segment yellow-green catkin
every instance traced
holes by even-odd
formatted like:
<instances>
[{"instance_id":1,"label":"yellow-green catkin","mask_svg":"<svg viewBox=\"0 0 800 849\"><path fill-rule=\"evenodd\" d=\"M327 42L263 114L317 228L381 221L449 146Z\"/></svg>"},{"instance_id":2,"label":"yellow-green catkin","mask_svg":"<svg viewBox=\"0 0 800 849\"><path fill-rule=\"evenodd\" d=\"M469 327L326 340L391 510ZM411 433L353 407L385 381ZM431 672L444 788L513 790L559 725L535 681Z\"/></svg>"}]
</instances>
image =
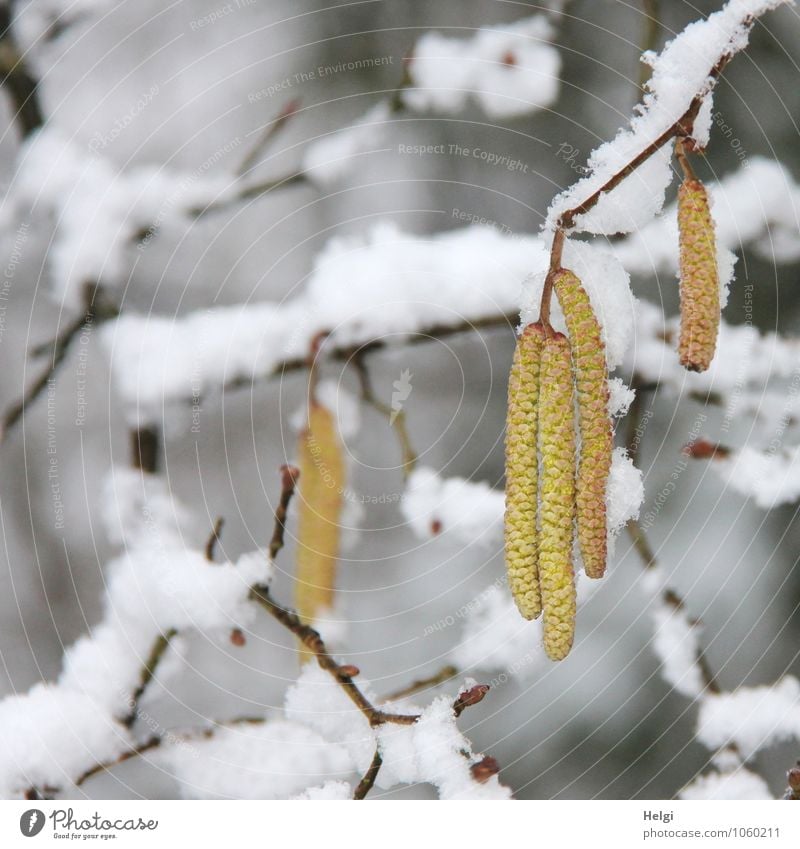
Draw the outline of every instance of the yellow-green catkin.
<instances>
[{"instance_id":1,"label":"yellow-green catkin","mask_svg":"<svg viewBox=\"0 0 800 849\"><path fill-rule=\"evenodd\" d=\"M518 338L509 379L505 451L506 467L505 554L509 586L520 613L527 619L536 619L541 613L538 570L537 521L538 479L537 442L537 423L539 396L540 363L544 341L544 334L541 324L529 324Z\"/></svg>"},{"instance_id":2,"label":"yellow-green catkin","mask_svg":"<svg viewBox=\"0 0 800 849\"><path fill-rule=\"evenodd\" d=\"M613 443L613 430L608 410L609 396L606 356L600 328L587 294L577 276L569 270L561 269L555 274L553 284L566 319L571 345L579 415L580 445L576 492L577 533L585 572L591 578L601 578L605 573L607 561L606 489L611 466Z\"/></svg>"},{"instance_id":3,"label":"yellow-green catkin","mask_svg":"<svg viewBox=\"0 0 800 849\"><path fill-rule=\"evenodd\" d=\"M710 212L708 197L704 186L699 180L687 177L681 185L678 196L678 219L680 250L680 290L681 310L679 352L680 362L688 370L701 372L708 368L714 356L720 320L719 284L714 227Z\"/></svg>"},{"instance_id":4,"label":"yellow-green catkin","mask_svg":"<svg viewBox=\"0 0 800 849\"><path fill-rule=\"evenodd\" d=\"M299 502L295 605L302 620L307 623L313 622L318 616L331 608L334 600L336 570L340 541L340 525L345 477L345 460L333 413L313 400L310 404L307 425L299 437Z\"/></svg>"},{"instance_id":5,"label":"yellow-green catkin","mask_svg":"<svg viewBox=\"0 0 800 849\"><path fill-rule=\"evenodd\" d=\"M539 445L542 465L539 528L539 575L543 612L543 637L545 651L551 660L561 660L569 653L574 639L576 608L575 584L572 560L573 526L575 511L575 449L574 398L570 344L564 335L557 333L546 338L541 363L539 413Z\"/></svg>"}]
</instances>

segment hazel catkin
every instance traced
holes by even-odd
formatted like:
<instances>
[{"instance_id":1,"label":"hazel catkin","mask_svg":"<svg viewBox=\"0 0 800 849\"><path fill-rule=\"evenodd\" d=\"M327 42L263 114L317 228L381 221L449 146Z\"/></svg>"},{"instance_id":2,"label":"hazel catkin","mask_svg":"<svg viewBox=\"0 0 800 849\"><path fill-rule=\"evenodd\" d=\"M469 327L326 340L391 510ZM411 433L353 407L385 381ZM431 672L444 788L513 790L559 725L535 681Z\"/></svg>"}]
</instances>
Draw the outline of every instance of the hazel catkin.
<instances>
[{"instance_id":1,"label":"hazel catkin","mask_svg":"<svg viewBox=\"0 0 800 849\"><path fill-rule=\"evenodd\" d=\"M312 401L309 406L308 421L299 438L299 460L300 476L295 605L303 622L312 622L323 612L333 605L336 569L340 540L340 521L343 501L345 465L342 448L333 414L318 402Z\"/></svg>"},{"instance_id":2,"label":"hazel catkin","mask_svg":"<svg viewBox=\"0 0 800 849\"><path fill-rule=\"evenodd\" d=\"M613 434L608 408L609 397L606 356L600 328L588 296L579 279L573 272L562 268L555 273L553 285L565 316L571 345L580 427L580 446L576 490L577 535L585 571L589 578L600 578L605 574L607 559L607 530L606 489L611 466Z\"/></svg>"},{"instance_id":3,"label":"hazel catkin","mask_svg":"<svg viewBox=\"0 0 800 849\"><path fill-rule=\"evenodd\" d=\"M542 467L539 527L539 576L543 615L543 638L545 651L551 660L561 660L569 653L574 639L576 598L572 559L573 525L575 510L575 452L574 395L569 341L563 334L555 333L546 338L541 363L538 433Z\"/></svg>"},{"instance_id":4,"label":"hazel catkin","mask_svg":"<svg viewBox=\"0 0 800 849\"><path fill-rule=\"evenodd\" d=\"M678 209L680 285L680 325L679 356L681 364L688 370L702 372L708 368L714 356L720 320L720 303L715 234L706 189L699 180L688 176L683 182L678 192Z\"/></svg>"},{"instance_id":5,"label":"hazel catkin","mask_svg":"<svg viewBox=\"0 0 800 849\"><path fill-rule=\"evenodd\" d=\"M506 463L505 554L509 586L521 615L527 619L536 619L541 612L538 570L537 519L538 484L537 425L539 394L540 361L544 342L544 334L541 324L529 324L518 338L509 379L505 451Z\"/></svg>"}]
</instances>

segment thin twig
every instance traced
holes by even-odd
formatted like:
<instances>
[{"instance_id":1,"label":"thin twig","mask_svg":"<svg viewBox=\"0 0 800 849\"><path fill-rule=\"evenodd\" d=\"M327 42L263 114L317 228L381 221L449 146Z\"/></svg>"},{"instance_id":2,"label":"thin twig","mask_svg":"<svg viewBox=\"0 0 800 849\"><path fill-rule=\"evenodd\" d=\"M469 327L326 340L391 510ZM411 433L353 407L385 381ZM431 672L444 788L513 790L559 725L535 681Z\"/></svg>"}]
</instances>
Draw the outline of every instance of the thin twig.
<instances>
[{"instance_id":1,"label":"thin twig","mask_svg":"<svg viewBox=\"0 0 800 849\"><path fill-rule=\"evenodd\" d=\"M42 373L29 388L25 390L22 397L8 408L3 416L0 437L0 441L5 439L8 434L20 420L31 404L35 402L54 377L55 373L64 360L69 349L71 343L91 321L91 316L87 313L66 326L64 330L51 342L46 345L47 349L52 347L52 354L47 366ZM39 346L34 353L41 353L46 346Z\"/></svg>"},{"instance_id":2,"label":"thin twig","mask_svg":"<svg viewBox=\"0 0 800 849\"><path fill-rule=\"evenodd\" d=\"M417 693L437 686L450 680L459 674L458 670L455 666L447 665L437 672L426 678L416 680L407 686L385 697L384 701L396 701L408 697Z\"/></svg>"},{"instance_id":3,"label":"thin twig","mask_svg":"<svg viewBox=\"0 0 800 849\"><path fill-rule=\"evenodd\" d=\"M276 117L265 129L248 154L244 157L237 170L237 175L241 177L255 165L260 154L283 128L291 117L296 113L300 103L300 98L294 98L283 107Z\"/></svg>"},{"instance_id":4,"label":"thin twig","mask_svg":"<svg viewBox=\"0 0 800 849\"><path fill-rule=\"evenodd\" d=\"M216 547L220 540L221 532L224 525L224 518L220 516L216 520L214 526L205 546L205 558L210 562L214 561Z\"/></svg>"},{"instance_id":5,"label":"thin twig","mask_svg":"<svg viewBox=\"0 0 800 849\"><path fill-rule=\"evenodd\" d=\"M280 467L281 481L281 491L278 505L275 511L273 533L269 548L269 558L272 563L284 546L285 526L288 508L294 494L296 485L300 475L300 470L295 466L286 464Z\"/></svg>"},{"instance_id":6,"label":"thin twig","mask_svg":"<svg viewBox=\"0 0 800 849\"><path fill-rule=\"evenodd\" d=\"M221 721L212 721L209 727L196 728L181 732L169 731L154 735L124 752L113 760L96 764L78 777L74 783L78 787L97 774L108 771L114 767L129 760L166 745L194 740L209 739L213 737L217 730L244 725L264 724L264 717L239 717L231 720Z\"/></svg>"},{"instance_id":7,"label":"thin twig","mask_svg":"<svg viewBox=\"0 0 800 849\"><path fill-rule=\"evenodd\" d=\"M354 791L353 800L364 800L373 787L382 764L382 757L377 747L374 756L368 769Z\"/></svg>"},{"instance_id":8,"label":"thin twig","mask_svg":"<svg viewBox=\"0 0 800 849\"><path fill-rule=\"evenodd\" d=\"M231 197L216 201L201 207L190 208L186 213L195 218L200 218L206 215L224 210L242 202L262 197L276 190L301 185L308 185L310 181L304 172L296 172L284 176L255 183L244 187Z\"/></svg>"},{"instance_id":9,"label":"thin twig","mask_svg":"<svg viewBox=\"0 0 800 849\"><path fill-rule=\"evenodd\" d=\"M83 331L118 316L118 309L107 297L104 288L96 284L86 284L84 288L84 313L65 326L52 341L34 347L30 353L35 357L51 351L50 360L48 366L29 388L23 392L22 398L7 409L3 416L0 433L0 443L4 440L9 431L18 423L28 408L41 394L54 378L56 371L63 362L72 343Z\"/></svg>"},{"instance_id":10,"label":"thin twig","mask_svg":"<svg viewBox=\"0 0 800 849\"><path fill-rule=\"evenodd\" d=\"M385 712L373 706L353 680L358 673L358 669L348 664L339 664L329 653L319 633L309 625L303 623L295 611L284 608L271 597L269 587L265 585L256 585L250 589L250 597L275 619L297 637L304 647L313 654L320 668L329 673L363 714L372 728L390 721L399 724L413 724L419 717L415 715L402 715ZM293 474L293 467L282 467L281 472L281 495L274 519L273 541L269 550L276 553L282 548L286 513L294 491L297 475Z\"/></svg>"},{"instance_id":11,"label":"thin twig","mask_svg":"<svg viewBox=\"0 0 800 849\"><path fill-rule=\"evenodd\" d=\"M272 599L267 586L259 585L251 588L250 597L259 604L275 619L297 637L307 650L311 652L322 669L330 674L365 717L371 726L375 727L388 722L406 725L414 724L419 717L415 715L406 715L389 713L373 706L348 674L352 669L345 665L340 665L329 653L319 633L310 626L303 623L295 612L282 607Z\"/></svg>"},{"instance_id":12,"label":"thin twig","mask_svg":"<svg viewBox=\"0 0 800 849\"><path fill-rule=\"evenodd\" d=\"M642 0L644 23L640 51L642 55L655 49L661 28L658 0ZM651 73L650 66L641 61L640 65L639 88L643 90Z\"/></svg>"},{"instance_id":13,"label":"thin twig","mask_svg":"<svg viewBox=\"0 0 800 849\"><path fill-rule=\"evenodd\" d=\"M166 633L158 636L152 645L150 653L142 668L140 675L140 682L130 698L130 711L123 720L123 724L129 728L134 725L138 717L140 701L153 679L157 667L167 651L171 640L178 632L174 629L169 629Z\"/></svg>"},{"instance_id":14,"label":"thin twig","mask_svg":"<svg viewBox=\"0 0 800 849\"><path fill-rule=\"evenodd\" d=\"M407 478L415 468L418 456L412 445L407 426L405 410L394 410L376 397L373 390L368 369L363 357L359 354L353 357L352 361L359 379L361 394L361 400L368 404L388 419L397 436L400 445L404 477Z\"/></svg>"},{"instance_id":15,"label":"thin twig","mask_svg":"<svg viewBox=\"0 0 800 849\"><path fill-rule=\"evenodd\" d=\"M145 753L159 747L162 744L164 737L157 735L150 738L133 748L127 750L120 755L115 760L97 764L78 777L74 782L77 787L83 784L83 783L99 773L108 771L113 767Z\"/></svg>"}]
</instances>

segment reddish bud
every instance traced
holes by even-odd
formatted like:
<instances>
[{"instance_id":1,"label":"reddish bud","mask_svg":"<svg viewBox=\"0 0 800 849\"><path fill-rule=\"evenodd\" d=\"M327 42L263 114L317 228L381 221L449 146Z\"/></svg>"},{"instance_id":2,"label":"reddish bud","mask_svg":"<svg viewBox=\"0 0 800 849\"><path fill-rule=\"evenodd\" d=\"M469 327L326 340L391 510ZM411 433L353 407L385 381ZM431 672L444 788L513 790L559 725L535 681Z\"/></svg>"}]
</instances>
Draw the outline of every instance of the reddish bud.
<instances>
[{"instance_id":1,"label":"reddish bud","mask_svg":"<svg viewBox=\"0 0 800 849\"><path fill-rule=\"evenodd\" d=\"M457 717L462 713L465 708L475 705L482 701L490 689L489 685L480 684L472 687L460 693L453 705L454 711Z\"/></svg>"},{"instance_id":2,"label":"reddish bud","mask_svg":"<svg viewBox=\"0 0 800 849\"><path fill-rule=\"evenodd\" d=\"M243 647L246 643L246 639L244 633L238 628L234 628L230 634L230 640L232 644L238 647Z\"/></svg>"},{"instance_id":3,"label":"reddish bud","mask_svg":"<svg viewBox=\"0 0 800 849\"><path fill-rule=\"evenodd\" d=\"M360 674L360 669L354 665L350 664L346 664L338 667L339 674L344 677L350 678L354 678Z\"/></svg>"},{"instance_id":4,"label":"reddish bud","mask_svg":"<svg viewBox=\"0 0 800 849\"><path fill-rule=\"evenodd\" d=\"M442 522L438 519L434 519L431 523L431 532L434 536L440 534L443 528Z\"/></svg>"},{"instance_id":5,"label":"reddish bud","mask_svg":"<svg viewBox=\"0 0 800 849\"><path fill-rule=\"evenodd\" d=\"M705 439L701 439L689 443L683 447L684 454L694 459L705 459L724 458L730 455L729 449Z\"/></svg>"},{"instance_id":6,"label":"reddish bud","mask_svg":"<svg viewBox=\"0 0 800 849\"><path fill-rule=\"evenodd\" d=\"M473 778L480 783L485 783L493 776L499 773L500 769L499 765L496 759L490 756L486 756L480 761L470 766L470 768Z\"/></svg>"}]
</instances>

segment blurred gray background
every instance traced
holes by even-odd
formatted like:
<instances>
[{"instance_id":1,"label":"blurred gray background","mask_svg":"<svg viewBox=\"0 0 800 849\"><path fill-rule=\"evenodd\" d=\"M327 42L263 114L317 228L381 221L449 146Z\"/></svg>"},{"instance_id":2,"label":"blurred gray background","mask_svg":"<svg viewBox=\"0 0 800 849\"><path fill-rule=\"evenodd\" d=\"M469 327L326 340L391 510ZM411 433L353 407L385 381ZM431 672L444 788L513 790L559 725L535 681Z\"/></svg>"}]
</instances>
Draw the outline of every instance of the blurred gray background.
<instances>
[{"instance_id":1,"label":"blurred gray background","mask_svg":"<svg viewBox=\"0 0 800 849\"><path fill-rule=\"evenodd\" d=\"M493 0L390 0L342 4L261 0L236 4L213 25L193 29L192 23L225 5L215 1L161 2L120 2L107 17L75 23L31 61L42 74L41 97L47 116L88 146L95 133L106 134L153 85L159 93L103 151L122 167L152 161L191 171L238 136L248 145L291 97L300 98L300 111L268 150L258 173L265 178L293 172L307 140L354 120L397 85L414 40L430 27L463 36L464 29L522 18L540 8L534 3ZM397 114L383 152L366 157L355 175L327 195L301 185L159 233L142 253L126 291L123 309L178 315L208 305L282 299L302 286L314 256L333 235L360 232L385 218L422 235L460 227L451 210L466 209L519 233L537 231L552 195L577 177L557 151L564 142L586 154L625 122L637 100L644 21L637 1L576 0L568 5L556 39L563 57L562 93L553 108L498 125L472 107L457 116ZM613 571L578 625L585 638L568 661L539 679L500 686L460 721L476 746L499 759L503 778L520 798L671 798L705 764L709 753L691 740L695 710L661 681L650 649L651 628L636 585L642 566L623 535ZM89 343L86 425L75 427L76 353L59 371L54 407L66 522L57 529L47 476L47 404L42 397L0 448L0 693L18 691L58 674L61 650L99 619L104 560L113 555L98 518L103 478L112 460L127 463L127 431L110 391L104 354L94 339ZM794 506L764 514L731 493L700 463L687 469L649 534L660 559L705 625L708 659L724 688L769 682L798 669L798 531ZM341 591L350 626L346 654L383 693L438 669L459 628L423 636L425 626L448 616L502 574L502 553L416 544L394 504L367 506L360 537L341 565ZM267 542L277 488L276 467L292 457L290 415L302 401L305 377L296 375L204 400L200 434L190 433L190 411L168 413L163 463L172 488L203 517L225 516L223 550L229 557ZM375 391L387 403L401 368L414 372L414 391L406 406L412 437L428 466L502 486L502 438L507 370L514 339L510 328L376 355L371 361ZM715 99L748 154L778 158L800 179L798 59L800 24L792 10L780 10L755 28L750 49L730 64ZM241 649L192 638L184 672L170 691L152 695L153 712L165 727L252 712L259 706L281 707L284 688L296 673L292 641L271 622L262 622ZM43 265L50 233L39 223L25 244L9 294L5 332L0 343L0 407L12 403L41 366L26 361L26 349L51 337L63 316L48 294ZM792 333L797 319L797 265L774 266L744 251L725 318L741 323L743 283L754 282L755 321L762 328ZM644 406L653 410L640 453L649 505L668 478L700 405L681 406L655 392ZM377 413L366 408L362 430L348 447L355 459L353 489L368 496L401 490L395 438ZM83 789L89 796L171 796L178 791L167 775L130 763ZM530 165L524 175L470 159L399 156L397 145L441 142L467 144L508 154ZM370 70L343 71L258 100L248 95L316 66L367 57L391 57L392 62ZM721 6L719 0L661 0L659 45L674 31ZM701 176L725 175L740 164L728 142L713 136ZM788 747L761 755L757 765L776 793L797 752ZM638 279L635 292L675 312L678 289L671 280ZM18 142L12 127L0 144L0 181L11 181ZM275 596L291 598L292 545L283 555ZM0 126L11 122L7 101L0 95ZM244 144L218 165L235 169ZM713 437L715 410L709 409L705 432ZM412 789L389 795L428 795L428 790Z\"/></svg>"}]
</instances>

